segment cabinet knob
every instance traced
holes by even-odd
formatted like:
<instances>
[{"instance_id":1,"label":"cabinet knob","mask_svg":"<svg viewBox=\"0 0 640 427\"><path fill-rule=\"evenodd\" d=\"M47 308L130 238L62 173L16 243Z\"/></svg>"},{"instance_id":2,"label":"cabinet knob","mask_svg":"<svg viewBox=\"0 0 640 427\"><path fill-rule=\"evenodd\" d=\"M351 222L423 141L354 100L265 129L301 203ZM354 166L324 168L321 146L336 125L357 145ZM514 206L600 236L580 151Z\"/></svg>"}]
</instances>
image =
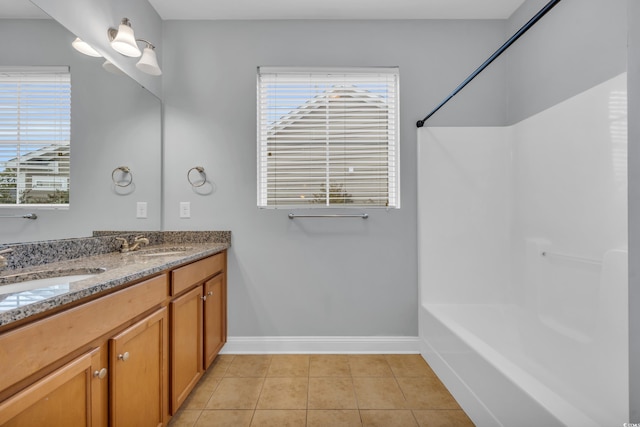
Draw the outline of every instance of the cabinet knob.
<instances>
[{"instance_id":1,"label":"cabinet knob","mask_svg":"<svg viewBox=\"0 0 640 427\"><path fill-rule=\"evenodd\" d=\"M206 295L200 298L204 301L206 301L207 297Z\"/></svg>"},{"instance_id":2,"label":"cabinet knob","mask_svg":"<svg viewBox=\"0 0 640 427\"><path fill-rule=\"evenodd\" d=\"M209 291L207 294L207 296L212 296L213 295L213 291Z\"/></svg>"},{"instance_id":3,"label":"cabinet knob","mask_svg":"<svg viewBox=\"0 0 640 427\"><path fill-rule=\"evenodd\" d=\"M130 356L129 352L124 352L126 353L120 354L117 356L119 360L126 361L128 360Z\"/></svg>"},{"instance_id":4,"label":"cabinet knob","mask_svg":"<svg viewBox=\"0 0 640 427\"><path fill-rule=\"evenodd\" d=\"M107 373L107 369L106 368L102 368L102 369L94 371L93 375L95 378L104 379Z\"/></svg>"}]
</instances>

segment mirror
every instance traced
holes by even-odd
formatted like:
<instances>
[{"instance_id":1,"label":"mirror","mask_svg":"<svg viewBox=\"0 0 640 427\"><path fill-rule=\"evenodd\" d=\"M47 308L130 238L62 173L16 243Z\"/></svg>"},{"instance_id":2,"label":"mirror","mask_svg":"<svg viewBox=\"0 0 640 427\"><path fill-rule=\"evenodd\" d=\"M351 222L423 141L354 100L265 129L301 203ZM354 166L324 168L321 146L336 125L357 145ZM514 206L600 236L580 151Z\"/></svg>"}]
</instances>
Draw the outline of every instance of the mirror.
<instances>
[{"instance_id":1,"label":"mirror","mask_svg":"<svg viewBox=\"0 0 640 427\"><path fill-rule=\"evenodd\" d=\"M10 243L90 236L93 230L161 230L161 101L124 74L118 75L107 72L102 66L104 59L86 56L72 48L71 43L76 37L53 19L7 19L4 3L0 8L0 36L4 41L0 47L0 66L57 65L69 66L71 73L71 149L70 205L68 209L17 207L0 207L0 239L0 243ZM146 203L146 218L137 218L139 203ZM37 220L5 217L26 215L33 212L37 214ZM121 165L130 169L129 177L120 177ZM121 185L123 179L132 181L128 187L118 187L112 178Z\"/></svg>"}]
</instances>

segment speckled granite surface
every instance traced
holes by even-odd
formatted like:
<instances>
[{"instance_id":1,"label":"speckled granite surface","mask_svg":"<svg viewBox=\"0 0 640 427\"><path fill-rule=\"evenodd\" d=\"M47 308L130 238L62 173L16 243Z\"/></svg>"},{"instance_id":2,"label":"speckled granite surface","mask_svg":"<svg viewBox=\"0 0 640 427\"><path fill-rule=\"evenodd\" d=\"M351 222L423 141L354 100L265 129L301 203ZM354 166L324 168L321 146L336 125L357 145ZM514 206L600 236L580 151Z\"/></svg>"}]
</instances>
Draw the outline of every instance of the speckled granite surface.
<instances>
[{"instance_id":1,"label":"speckled granite surface","mask_svg":"<svg viewBox=\"0 0 640 427\"><path fill-rule=\"evenodd\" d=\"M152 232L138 233L132 232L130 240L136 235L143 234L153 243L137 252L121 253L116 251L115 234L82 239L76 239L8 245L14 249L7 257L11 266L16 264L21 260L27 259L23 268L10 268L0 273L0 327L110 289L222 251L230 247L230 232ZM88 269L104 269L105 271L82 280L20 292L2 293L2 283L20 281L7 277L18 274L30 274L29 280L53 276L52 272L76 272ZM165 250L172 253L157 255ZM129 235L128 231L117 235Z\"/></svg>"},{"instance_id":2,"label":"speckled granite surface","mask_svg":"<svg viewBox=\"0 0 640 427\"><path fill-rule=\"evenodd\" d=\"M125 234L130 236L145 235L146 238L148 233L152 238L157 239L157 243L205 243L210 242L231 243L231 231L171 231L155 232L151 233L147 232L131 231L94 231L92 236L97 237L120 235Z\"/></svg>"},{"instance_id":3,"label":"speckled granite surface","mask_svg":"<svg viewBox=\"0 0 640 427\"><path fill-rule=\"evenodd\" d=\"M224 243L231 244L231 231L225 231L100 231L95 231L93 237L31 242L0 245L0 250L9 247L14 250L10 253L5 255L9 270L48 264L61 261L109 253L119 251L120 245L114 237L124 237L131 243L135 236L143 235L150 240L149 246L174 243Z\"/></svg>"}]
</instances>

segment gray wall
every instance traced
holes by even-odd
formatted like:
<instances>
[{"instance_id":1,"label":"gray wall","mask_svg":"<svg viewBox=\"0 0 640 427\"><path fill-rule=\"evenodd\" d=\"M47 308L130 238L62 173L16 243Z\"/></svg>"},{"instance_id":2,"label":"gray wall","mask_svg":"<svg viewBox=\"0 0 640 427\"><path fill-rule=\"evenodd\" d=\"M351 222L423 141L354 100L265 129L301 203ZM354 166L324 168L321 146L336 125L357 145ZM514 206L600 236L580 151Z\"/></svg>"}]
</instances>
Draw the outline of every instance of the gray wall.
<instances>
[{"instance_id":1,"label":"gray wall","mask_svg":"<svg viewBox=\"0 0 640 427\"><path fill-rule=\"evenodd\" d=\"M110 74L101 68L102 59L89 57L74 50L70 44L75 37L54 20L0 20L0 39L14 41L0 45L0 65L69 65L71 70L71 177L69 210L37 209L38 220L8 219L0 220L0 243L5 243L87 236L94 230L130 229L155 230L161 227L161 143L160 139L161 121L160 101L127 76ZM134 187L114 192L111 176L112 169L121 165L128 165L134 173ZM136 219L136 201L146 201L148 205L148 219ZM2 207L0 214L24 214L32 209Z\"/></svg>"},{"instance_id":2,"label":"gray wall","mask_svg":"<svg viewBox=\"0 0 640 427\"><path fill-rule=\"evenodd\" d=\"M628 127L629 201L629 315L630 351L629 355L630 365L630 422L640 422L640 312L635 308L640 307L640 165L640 102L640 24L637 19L640 15L640 3L636 0L628 0L628 27L629 31L628 64Z\"/></svg>"},{"instance_id":3,"label":"gray wall","mask_svg":"<svg viewBox=\"0 0 640 427\"><path fill-rule=\"evenodd\" d=\"M163 29L165 61L163 83L165 107L165 229L232 229L233 239L229 260L229 335L234 336L417 336L416 177L416 121L424 116L502 42L505 21L166 21ZM286 210L258 210L256 204L256 67L261 65L320 66L399 66L401 94L401 210L368 210L371 219L304 219L288 220ZM504 120L504 64L496 62L492 73L479 77L460 100L455 100L433 119L433 125L501 125ZM197 165L203 166L213 185L211 194L199 194L190 188L185 176L188 169ZM180 201L191 201L192 218L179 219L178 210Z\"/></svg>"},{"instance_id":4,"label":"gray wall","mask_svg":"<svg viewBox=\"0 0 640 427\"><path fill-rule=\"evenodd\" d=\"M626 71L627 62L627 15L626 0L564 0L559 3L509 49L504 55L507 66L507 124L513 124L615 76ZM528 0L508 20L507 38L513 34L548 2L547 0Z\"/></svg>"}]
</instances>

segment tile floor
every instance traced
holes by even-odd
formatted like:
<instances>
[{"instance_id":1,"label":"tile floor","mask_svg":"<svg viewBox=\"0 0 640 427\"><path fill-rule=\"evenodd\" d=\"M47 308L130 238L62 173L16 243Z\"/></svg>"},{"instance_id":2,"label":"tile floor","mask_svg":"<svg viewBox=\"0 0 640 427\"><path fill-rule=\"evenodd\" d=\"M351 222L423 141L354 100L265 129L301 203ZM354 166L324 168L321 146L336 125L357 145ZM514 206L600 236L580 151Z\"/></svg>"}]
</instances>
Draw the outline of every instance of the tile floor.
<instances>
[{"instance_id":1,"label":"tile floor","mask_svg":"<svg viewBox=\"0 0 640 427\"><path fill-rule=\"evenodd\" d=\"M205 374L177 414L171 420L169 427L264 427L343 427L359 426L376 427L443 427L472 426L474 425L420 355L220 355Z\"/></svg>"}]
</instances>

